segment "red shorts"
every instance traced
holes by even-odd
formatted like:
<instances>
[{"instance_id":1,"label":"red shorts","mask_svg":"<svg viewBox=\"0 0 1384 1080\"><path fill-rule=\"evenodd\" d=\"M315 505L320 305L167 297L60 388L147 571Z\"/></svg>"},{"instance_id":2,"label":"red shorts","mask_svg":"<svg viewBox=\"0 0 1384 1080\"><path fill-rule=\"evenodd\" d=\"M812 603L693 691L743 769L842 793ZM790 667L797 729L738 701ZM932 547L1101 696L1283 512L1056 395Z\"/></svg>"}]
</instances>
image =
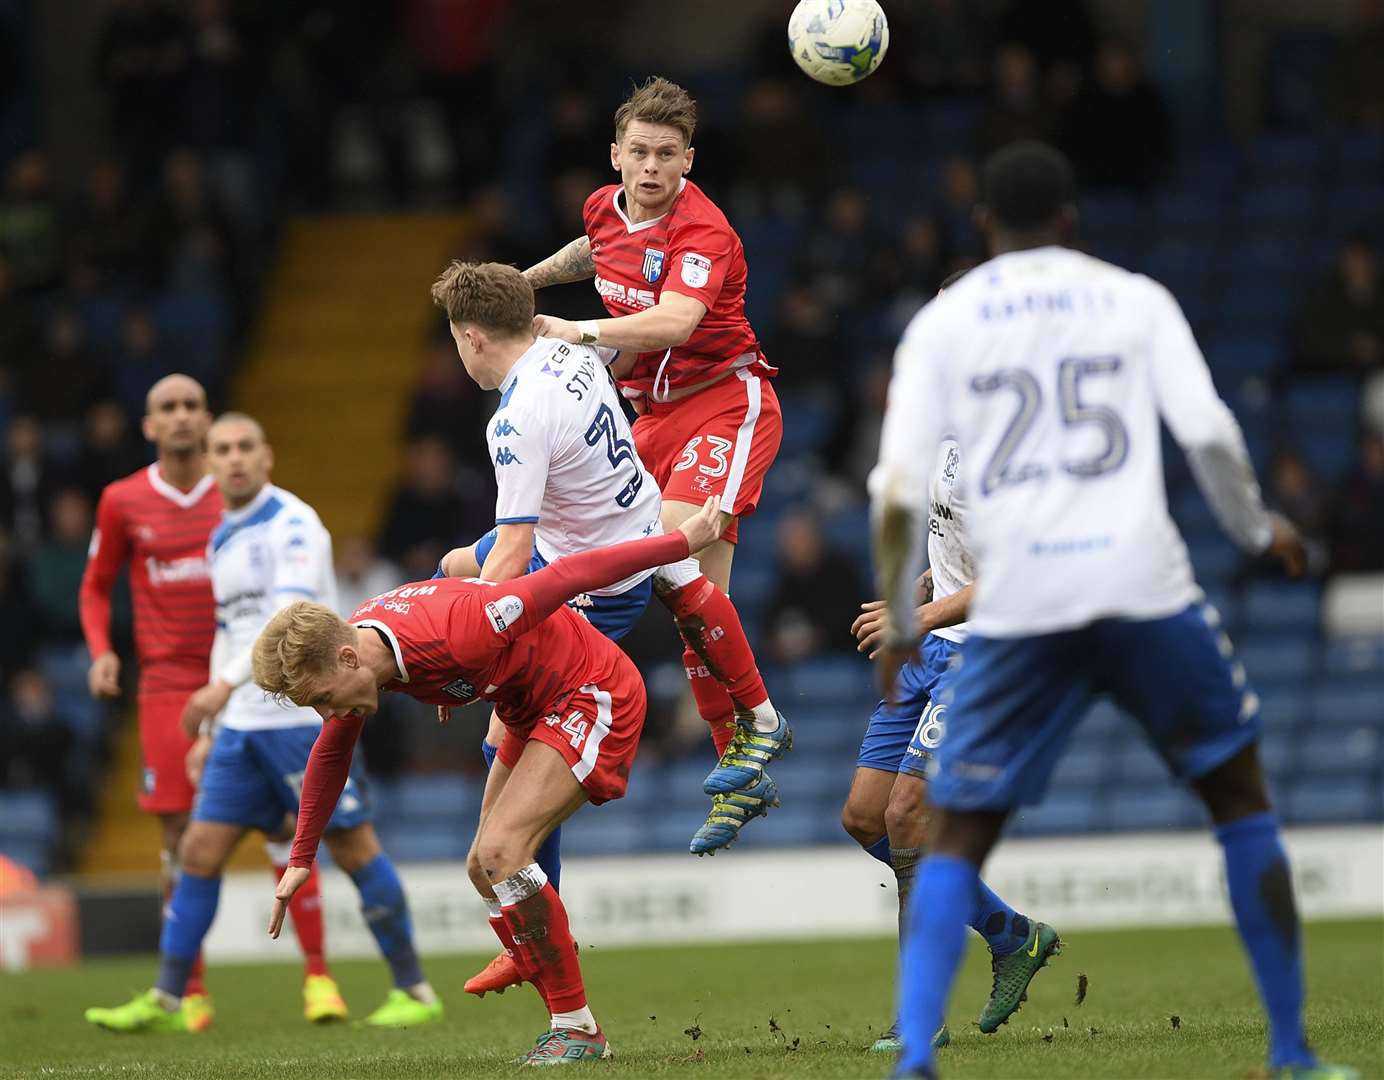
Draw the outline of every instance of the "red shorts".
<instances>
[{"instance_id":1,"label":"red shorts","mask_svg":"<svg viewBox=\"0 0 1384 1080\"><path fill-rule=\"evenodd\" d=\"M507 727L496 757L507 767L513 770L529 740L546 743L561 753L594 806L624 796L644 723L646 707L645 687L632 662L626 661L617 668L613 678L604 680L602 685L586 684L572 694L559 714L548 715L526 732Z\"/></svg>"},{"instance_id":2,"label":"red shorts","mask_svg":"<svg viewBox=\"0 0 1384 1080\"><path fill-rule=\"evenodd\" d=\"M138 699L140 737L144 766L138 804L144 812L158 814L190 812L196 791L186 776L185 759L193 741L184 734L180 721L185 706L194 690L164 692L139 692Z\"/></svg>"},{"instance_id":3,"label":"red shorts","mask_svg":"<svg viewBox=\"0 0 1384 1080\"><path fill-rule=\"evenodd\" d=\"M649 412L636 419L632 430L639 456L660 487L664 499L700 505L711 495L720 494L723 510L739 517L752 513L759 500L765 475L777 455L782 436L782 416L777 396L769 380L744 369L687 398L668 403L649 402ZM738 521L729 523L723 538L734 543L738 534Z\"/></svg>"}]
</instances>

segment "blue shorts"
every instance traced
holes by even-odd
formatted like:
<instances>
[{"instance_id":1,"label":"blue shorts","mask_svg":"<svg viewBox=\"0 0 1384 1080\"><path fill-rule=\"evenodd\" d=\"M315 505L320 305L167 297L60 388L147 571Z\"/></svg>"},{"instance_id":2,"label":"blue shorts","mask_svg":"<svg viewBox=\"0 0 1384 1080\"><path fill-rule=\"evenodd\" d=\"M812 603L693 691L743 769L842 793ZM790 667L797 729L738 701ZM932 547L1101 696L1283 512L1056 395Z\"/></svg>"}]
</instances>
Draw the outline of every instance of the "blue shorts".
<instances>
[{"instance_id":1,"label":"blue shorts","mask_svg":"<svg viewBox=\"0 0 1384 1080\"><path fill-rule=\"evenodd\" d=\"M298 814L302 780L310 753L320 731L319 725L299 725L291 727L259 730L219 729L207 760L192 812L192 819L245 826L273 834L283 829L285 816ZM353 763L349 778L327 827L327 831L348 829L370 821L371 815L358 765Z\"/></svg>"},{"instance_id":2,"label":"blue shorts","mask_svg":"<svg viewBox=\"0 0 1384 1080\"><path fill-rule=\"evenodd\" d=\"M1185 781L1204 776L1259 739L1258 697L1249 689L1214 609L1196 603L1175 616L1149 620L1104 619L1079 629L1026 638L1001 639L970 635L950 687L950 729L929 769L931 803L952 810L1003 810L1040 801L1071 734L1097 695L1108 694L1137 720L1174 775Z\"/></svg>"},{"instance_id":3,"label":"blue shorts","mask_svg":"<svg viewBox=\"0 0 1384 1080\"><path fill-rule=\"evenodd\" d=\"M568 605L586 618L595 628L612 641L618 641L630 631L641 617L652 595L652 576L622 593L609 596L582 594L568 601ZM483 565L497 539L498 529L494 527L476 542L475 553L478 564ZM531 573L546 566L546 562L535 549L526 570Z\"/></svg>"},{"instance_id":4,"label":"blue shorts","mask_svg":"<svg viewBox=\"0 0 1384 1080\"><path fill-rule=\"evenodd\" d=\"M857 766L889 772L902 771L921 776L922 764L940 742L945 704L937 700L954 680L952 660L961 646L930 633L920 647L920 659L908 661L900 670L895 684L898 701L892 705L881 699L871 716L857 759Z\"/></svg>"}]
</instances>

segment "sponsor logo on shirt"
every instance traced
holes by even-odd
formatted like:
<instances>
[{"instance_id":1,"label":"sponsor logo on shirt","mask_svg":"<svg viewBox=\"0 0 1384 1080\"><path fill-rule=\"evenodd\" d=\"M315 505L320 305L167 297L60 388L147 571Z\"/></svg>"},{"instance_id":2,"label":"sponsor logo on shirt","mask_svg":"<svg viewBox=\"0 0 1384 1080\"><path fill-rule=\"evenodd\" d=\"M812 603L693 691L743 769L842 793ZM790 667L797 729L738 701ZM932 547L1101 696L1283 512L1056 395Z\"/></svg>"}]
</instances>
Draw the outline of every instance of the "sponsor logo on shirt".
<instances>
[{"instance_id":1,"label":"sponsor logo on shirt","mask_svg":"<svg viewBox=\"0 0 1384 1080\"><path fill-rule=\"evenodd\" d=\"M645 247L642 265L642 275L650 282L656 282L662 275L665 256L663 251Z\"/></svg>"},{"instance_id":2,"label":"sponsor logo on shirt","mask_svg":"<svg viewBox=\"0 0 1384 1080\"><path fill-rule=\"evenodd\" d=\"M512 424L507 417L501 419L497 422L493 431L494 438L503 438L522 434Z\"/></svg>"},{"instance_id":3,"label":"sponsor logo on shirt","mask_svg":"<svg viewBox=\"0 0 1384 1080\"><path fill-rule=\"evenodd\" d=\"M708 283L712 262L701 254L689 253L683 256L681 274L683 282L691 288L701 288Z\"/></svg>"},{"instance_id":4,"label":"sponsor logo on shirt","mask_svg":"<svg viewBox=\"0 0 1384 1080\"><path fill-rule=\"evenodd\" d=\"M494 463L498 466L506 466L515 463L522 463L521 459L518 458L509 447L503 446L497 450Z\"/></svg>"},{"instance_id":5,"label":"sponsor logo on shirt","mask_svg":"<svg viewBox=\"0 0 1384 1080\"><path fill-rule=\"evenodd\" d=\"M204 556L192 556L163 561L150 556L146 560L146 568L151 585L162 585L205 580L209 578L209 568L207 560Z\"/></svg>"},{"instance_id":6,"label":"sponsor logo on shirt","mask_svg":"<svg viewBox=\"0 0 1384 1080\"><path fill-rule=\"evenodd\" d=\"M948 447L947 457L942 475L942 480L950 486L954 485L957 475L957 471L959 464L959 453L956 446Z\"/></svg>"},{"instance_id":7,"label":"sponsor logo on shirt","mask_svg":"<svg viewBox=\"0 0 1384 1080\"><path fill-rule=\"evenodd\" d=\"M524 609L523 601L517 595L509 594L496 601L486 603L485 610L487 617L496 633L500 633L513 624L522 616Z\"/></svg>"},{"instance_id":8,"label":"sponsor logo on shirt","mask_svg":"<svg viewBox=\"0 0 1384 1080\"><path fill-rule=\"evenodd\" d=\"M602 297L635 308L647 308L655 305L657 298L652 290L628 288L619 283L597 276L594 281L598 294Z\"/></svg>"},{"instance_id":9,"label":"sponsor logo on shirt","mask_svg":"<svg viewBox=\"0 0 1384 1080\"><path fill-rule=\"evenodd\" d=\"M463 679L457 679L441 688L444 693L462 700L470 700L476 696L475 687Z\"/></svg>"}]
</instances>

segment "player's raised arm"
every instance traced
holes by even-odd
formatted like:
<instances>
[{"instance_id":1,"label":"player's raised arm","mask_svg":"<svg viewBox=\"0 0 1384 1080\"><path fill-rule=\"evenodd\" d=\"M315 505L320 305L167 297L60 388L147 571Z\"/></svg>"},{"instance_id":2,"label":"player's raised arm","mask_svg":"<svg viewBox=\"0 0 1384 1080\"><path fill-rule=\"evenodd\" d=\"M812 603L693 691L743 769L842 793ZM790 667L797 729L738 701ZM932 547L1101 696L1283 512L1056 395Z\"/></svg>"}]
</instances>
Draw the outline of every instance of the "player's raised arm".
<instances>
[{"instance_id":1,"label":"player's raised arm","mask_svg":"<svg viewBox=\"0 0 1384 1080\"><path fill-rule=\"evenodd\" d=\"M567 283L591 279L596 274L589 236L583 235L566 244L554 254L523 271L524 276L535 290L551 285Z\"/></svg>"},{"instance_id":2,"label":"player's raised arm","mask_svg":"<svg viewBox=\"0 0 1384 1080\"><path fill-rule=\"evenodd\" d=\"M535 334L580 344L600 344L623 351L642 353L681 346L687 341L707 311L707 306L696 298L665 290L655 305L643 311L620 317L576 322L544 315L536 315L534 324Z\"/></svg>"},{"instance_id":3,"label":"player's raised arm","mask_svg":"<svg viewBox=\"0 0 1384 1080\"><path fill-rule=\"evenodd\" d=\"M101 495L86 564L79 591L79 611L82 630L92 661L88 676L89 689L93 696L106 698L119 696L120 661L111 644L110 635L113 585L120 570L129 557L129 543L115 499L108 490Z\"/></svg>"}]
</instances>

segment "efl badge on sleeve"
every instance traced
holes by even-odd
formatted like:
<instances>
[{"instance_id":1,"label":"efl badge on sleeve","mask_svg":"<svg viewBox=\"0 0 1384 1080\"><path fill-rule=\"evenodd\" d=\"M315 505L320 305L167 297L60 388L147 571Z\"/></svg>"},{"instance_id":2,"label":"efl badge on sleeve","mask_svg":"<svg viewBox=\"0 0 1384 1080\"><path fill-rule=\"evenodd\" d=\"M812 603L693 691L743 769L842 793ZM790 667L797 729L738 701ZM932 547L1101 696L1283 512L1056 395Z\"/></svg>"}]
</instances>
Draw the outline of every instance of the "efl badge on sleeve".
<instances>
[{"instance_id":1,"label":"efl badge on sleeve","mask_svg":"<svg viewBox=\"0 0 1384 1080\"><path fill-rule=\"evenodd\" d=\"M663 251L650 248L645 248L642 266L643 276L651 283L657 282L662 275L665 255Z\"/></svg>"}]
</instances>

